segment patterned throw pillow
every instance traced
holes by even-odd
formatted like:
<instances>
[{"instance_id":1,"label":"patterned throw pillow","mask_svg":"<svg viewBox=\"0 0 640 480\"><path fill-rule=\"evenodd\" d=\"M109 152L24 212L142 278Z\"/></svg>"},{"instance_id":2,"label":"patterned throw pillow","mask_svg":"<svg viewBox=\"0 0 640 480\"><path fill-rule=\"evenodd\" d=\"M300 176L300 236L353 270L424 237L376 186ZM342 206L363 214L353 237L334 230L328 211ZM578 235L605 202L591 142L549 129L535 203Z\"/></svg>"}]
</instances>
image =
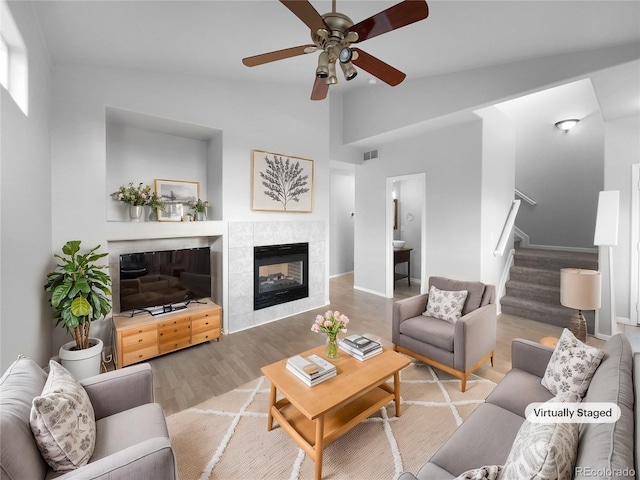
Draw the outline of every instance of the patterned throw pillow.
<instances>
[{"instance_id":1,"label":"patterned throw pillow","mask_svg":"<svg viewBox=\"0 0 640 480\"><path fill-rule=\"evenodd\" d=\"M576 392L580 398L584 397L592 378L604 355L603 351L597 348L588 346L576 338L568 329L564 329L547 366L544 376L541 381L542 385L555 395Z\"/></svg>"},{"instance_id":2,"label":"patterned throw pillow","mask_svg":"<svg viewBox=\"0 0 640 480\"><path fill-rule=\"evenodd\" d=\"M432 317L454 323L461 317L461 313L468 293L466 290L458 291L449 291L441 290L431 285L426 309L423 315Z\"/></svg>"},{"instance_id":3,"label":"patterned throw pillow","mask_svg":"<svg viewBox=\"0 0 640 480\"><path fill-rule=\"evenodd\" d=\"M515 439L511 450L504 466L500 480L523 480L527 479L550 480L573 478L575 461L577 456L579 433L579 423L535 423L525 419ZM550 400L557 402L559 398Z\"/></svg>"},{"instance_id":4,"label":"patterned throw pillow","mask_svg":"<svg viewBox=\"0 0 640 480\"><path fill-rule=\"evenodd\" d=\"M545 480L556 480L566 478L573 478L573 469L578 453L578 442L580 430L580 423L539 423L525 420L518 431L501 474L500 480L524 480L528 479ZM546 403L556 403L575 402L579 400L575 393L557 395Z\"/></svg>"},{"instance_id":5,"label":"patterned throw pillow","mask_svg":"<svg viewBox=\"0 0 640 480\"><path fill-rule=\"evenodd\" d=\"M86 391L66 369L56 362L50 360L49 367L49 375L41 395L33 399L30 418L30 425L38 447L43 457L55 472L63 472L73 470L88 463L95 447L96 433L94 411Z\"/></svg>"}]
</instances>

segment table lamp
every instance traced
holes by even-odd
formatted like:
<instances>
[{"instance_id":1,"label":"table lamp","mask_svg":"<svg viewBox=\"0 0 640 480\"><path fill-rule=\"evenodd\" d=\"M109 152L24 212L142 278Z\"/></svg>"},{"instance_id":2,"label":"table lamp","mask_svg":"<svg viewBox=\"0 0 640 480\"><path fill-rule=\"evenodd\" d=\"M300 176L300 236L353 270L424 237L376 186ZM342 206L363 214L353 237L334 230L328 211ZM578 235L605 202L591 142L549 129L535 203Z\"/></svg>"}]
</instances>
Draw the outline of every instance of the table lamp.
<instances>
[{"instance_id":1,"label":"table lamp","mask_svg":"<svg viewBox=\"0 0 640 480\"><path fill-rule=\"evenodd\" d=\"M584 269L570 268L561 269L560 286L560 300L561 304L567 307L577 309L576 313L572 317L568 327L578 340L586 343L587 333L586 321L581 310L594 310L600 308L601 302L601 273L597 271Z\"/></svg>"}]
</instances>

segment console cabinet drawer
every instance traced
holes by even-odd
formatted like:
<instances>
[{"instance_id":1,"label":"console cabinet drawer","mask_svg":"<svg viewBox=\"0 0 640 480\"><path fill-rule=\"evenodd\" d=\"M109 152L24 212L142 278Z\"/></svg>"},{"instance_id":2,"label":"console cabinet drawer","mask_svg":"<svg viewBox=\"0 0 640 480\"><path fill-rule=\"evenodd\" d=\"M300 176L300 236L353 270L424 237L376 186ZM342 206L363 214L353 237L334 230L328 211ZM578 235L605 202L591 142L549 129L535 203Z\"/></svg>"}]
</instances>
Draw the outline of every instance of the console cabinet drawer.
<instances>
[{"instance_id":1,"label":"console cabinet drawer","mask_svg":"<svg viewBox=\"0 0 640 480\"><path fill-rule=\"evenodd\" d=\"M135 363L143 361L157 356L159 351L157 343L143 348L137 348L130 351L123 351L123 362L122 366L126 366Z\"/></svg>"},{"instance_id":2,"label":"console cabinet drawer","mask_svg":"<svg viewBox=\"0 0 640 480\"><path fill-rule=\"evenodd\" d=\"M199 333L194 333L192 336L192 343L193 345L201 343L220 338L220 328L215 328L210 330Z\"/></svg>"},{"instance_id":3,"label":"console cabinet drawer","mask_svg":"<svg viewBox=\"0 0 640 480\"><path fill-rule=\"evenodd\" d=\"M178 337L164 341L159 342L159 354L170 352L174 350L180 349L191 345L191 336L185 337Z\"/></svg>"},{"instance_id":4,"label":"console cabinet drawer","mask_svg":"<svg viewBox=\"0 0 640 480\"><path fill-rule=\"evenodd\" d=\"M129 332L125 335L123 333L122 343L124 348L140 345L144 345L157 342L157 329L155 324L144 329L140 329L135 331Z\"/></svg>"},{"instance_id":5,"label":"console cabinet drawer","mask_svg":"<svg viewBox=\"0 0 640 480\"><path fill-rule=\"evenodd\" d=\"M194 334L213 329L220 329L220 322L219 315L214 316L208 316L196 319L192 319L192 334Z\"/></svg>"}]
</instances>

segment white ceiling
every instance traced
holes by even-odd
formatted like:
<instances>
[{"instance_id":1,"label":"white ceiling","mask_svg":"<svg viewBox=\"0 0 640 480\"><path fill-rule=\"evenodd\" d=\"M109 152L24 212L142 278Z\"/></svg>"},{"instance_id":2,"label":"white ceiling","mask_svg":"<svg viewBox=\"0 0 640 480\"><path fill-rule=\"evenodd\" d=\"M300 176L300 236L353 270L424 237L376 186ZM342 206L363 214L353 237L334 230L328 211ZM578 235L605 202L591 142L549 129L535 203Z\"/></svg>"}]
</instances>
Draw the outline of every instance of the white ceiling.
<instances>
[{"instance_id":1,"label":"white ceiling","mask_svg":"<svg viewBox=\"0 0 640 480\"><path fill-rule=\"evenodd\" d=\"M31 2L37 11L54 64L118 68L194 75L226 80L254 82L288 82L305 85L311 90L318 54L309 54L251 68L246 67L240 62L243 57L310 43L309 29L284 6L275 0L236 1L73 1L43 0ZM527 1L441 0L428 2L430 13L427 19L361 43L358 47L403 71L412 79L532 58L640 41L640 2L636 0L578 1ZM338 0L338 11L346 14L356 23L398 2L383 0ZM342 77L332 91L356 87L367 88L368 73L361 71L357 78L348 84ZM628 74L624 88L635 89L636 109L639 109L637 65ZM321 14L331 10L331 2L326 0L310 0ZM619 78L616 88L610 88L612 97L622 89Z\"/></svg>"}]
</instances>

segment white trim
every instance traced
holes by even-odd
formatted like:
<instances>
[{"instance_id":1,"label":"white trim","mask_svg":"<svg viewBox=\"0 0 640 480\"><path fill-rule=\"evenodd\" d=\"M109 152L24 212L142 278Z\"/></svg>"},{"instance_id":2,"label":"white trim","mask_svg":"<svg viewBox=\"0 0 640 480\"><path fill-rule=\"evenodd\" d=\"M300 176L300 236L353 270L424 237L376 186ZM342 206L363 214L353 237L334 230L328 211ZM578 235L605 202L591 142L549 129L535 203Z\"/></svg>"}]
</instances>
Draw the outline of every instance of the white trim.
<instances>
[{"instance_id":1,"label":"white trim","mask_svg":"<svg viewBox=\"0 0 640 480\"><path fill-rule=\"evenodd\" d=\"M501 305L500 300L506 293L506 283L510 277L510 270L514 263L514 259L515 249L511 249L508 254L507 262L506 260L499 282L497 286L496 297L496 304L497 314L501 314Z\"/></svg>"},{"instance_id":2,"label":"white trim","mask_svg":"<svg viewBox=\"0 0 640 480\"><path fill-rule=\"evenodd\" d=\"M631 231L630 292L630 302L629 307L630 313L630 317L629 321L631 325L636 325L640 324L640 225L640 164L632 164L632 183L631 194L632 198L631 207Z\"/></svg>"},{"instance_id":3,"label":"white trim","mask_svg":"<svg viewBox=\"0 0 640 480\"><path fill-rule=\"evenodd\" d=\"M516 236L521 239L521 240L520 244L522 248L529 248L530 243L530 239L529 235L524 232L519 228L516 226L514 226L514 232L515 236Z\"/></svg>"},{"instance_id":4,"label":"white trim","mask_svg":"<svg viewBox=\"0 0 640 480\"><path fill-rule=\"evenodd\" d=\"M427 282L423 280L426 272L426 216L427 212L426 197L426 173L418 173L386 178L385 198L392 199L393 183L396 181L415 179L420 179L422 188L421 221L421 237L420 241L421 263L421 293L425 293L422 288ZM385 249L386 263L386 287L384 297L389 298L393 298L394 287L395 283L393 251L393 230L394 218L393 203L390 201L386 201L386 245ZM372 291L368 293L379 294Z\"/></svg>"},{"instance_id":5,"label":"white trim","mask_svg":"<svg viewBox=\"0 0 640 480\"><path fill-rule=\"evenodd\" d=\"M562 246L544 245L530 244L530 237L524 232L517 227L514 227L514 234L521 239L521 244L520 242L522 248L527 248L545 250L553 250L573 252L590 253L598 253L599 251L597 247L580 247Z\"/></svg>"},{"instance_id":6,"label":"white trim","mask_svg":"<svg viewBox=\"0 0 640 480\"><path fill-rule=\"evenodd\" d=\"M515 189L515 194L527 203L533 206L534 206L538 203L517 189Z\"/></svg>"},{"instance_id":7,"label":"white trim","mask_svg":"<svg viewBox=\"0 0 640 480\"><path fill-rule=\"evenodd\" d=\"M393 295L392 297L388 297L385 293L376 291L362 287L361 287L354 285L352 289L360 291L367 293L386 298L393 298Z\"/></svg>"},{"instance_id":8,"label":"white trim","mask_svg":"<svg viewBox=\"0 0 640 480\"><path fill-rule=\"evenodd\" d=\"M499 239L498 244L493 252L494 256L503 256L506 249L507 244L512 238L511 233L514 227L515 221L516 216L520 207L521 201L519 200L513 200L512 204L509 211Z\"/></svg>"},{"instance_id":9,"label":"white trim","mask_svg":"<svg viewBox=\"0 0 640 480\"><path fill-rule=\"evenodd\" d=\"M330 275L329 278L332 279L337 278L351 274L355 273L354 272L353 269L352 271L340 273L338 274Z\"/></svg>"}]
</instances>

